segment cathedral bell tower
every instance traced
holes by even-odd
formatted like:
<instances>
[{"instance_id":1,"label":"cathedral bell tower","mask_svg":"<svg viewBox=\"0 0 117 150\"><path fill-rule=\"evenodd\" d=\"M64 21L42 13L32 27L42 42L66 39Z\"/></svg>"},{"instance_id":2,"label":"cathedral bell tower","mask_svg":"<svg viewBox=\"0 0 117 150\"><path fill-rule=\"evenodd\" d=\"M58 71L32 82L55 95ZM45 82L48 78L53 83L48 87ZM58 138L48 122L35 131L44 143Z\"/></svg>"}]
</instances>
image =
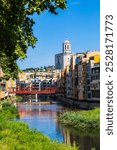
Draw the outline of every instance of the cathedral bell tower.
<instances>
[{"instance_id":1,"label":"cathedral bell tower","mask_svg":"<svg viewBox=\"0 0 117 150\"><path fill-rule=\"evenodd\" d=\"M71 44L69 40L65 40L63 44L63 53L71 53Z\"/></svg>"}]
</instances>

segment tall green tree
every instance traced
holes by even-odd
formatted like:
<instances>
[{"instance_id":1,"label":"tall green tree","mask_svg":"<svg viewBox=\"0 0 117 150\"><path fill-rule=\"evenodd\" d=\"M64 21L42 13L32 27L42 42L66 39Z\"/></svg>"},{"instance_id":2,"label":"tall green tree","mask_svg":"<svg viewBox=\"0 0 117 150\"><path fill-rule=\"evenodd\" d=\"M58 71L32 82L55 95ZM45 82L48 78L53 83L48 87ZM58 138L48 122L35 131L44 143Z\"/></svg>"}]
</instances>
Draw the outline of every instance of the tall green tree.
<instances>
[{"instance_id":1,"label":"tall green tree","mask_svg":"<svg viewBox=\"0 0 117 150\"><path fill-rule=\"evenodd\" d=\"M57 8L64 9L66 8L66 0L0 0L0 65L7 78L11 77L13 78L17 78L19 68L17 64L17 60L20 59L25 59L28 47L30 46L34 48L37 38L34 36L32 28L35 23L32 17L29 17L35 13L39 14L39 15L46 10L54 14L57 14Z\"/></svg>"}]
</instances>

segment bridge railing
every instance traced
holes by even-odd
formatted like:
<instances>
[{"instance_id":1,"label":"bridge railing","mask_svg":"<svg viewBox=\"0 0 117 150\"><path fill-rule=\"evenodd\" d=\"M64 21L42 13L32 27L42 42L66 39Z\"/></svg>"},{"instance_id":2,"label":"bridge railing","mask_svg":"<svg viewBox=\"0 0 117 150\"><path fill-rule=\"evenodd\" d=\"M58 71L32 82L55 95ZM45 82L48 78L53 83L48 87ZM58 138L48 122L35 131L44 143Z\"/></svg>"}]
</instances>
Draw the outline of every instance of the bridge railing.
<instances>
[{"instance_id":1,"label":"bridge railing","mask_svg":"<svg viewBox=\"0 0 117 150\"><path fill-rule=\"evenodd\" d=\"M15 89L12 89L8 92L13 93L37 93L35 92L40 93L56 93L57 92L57 88L55 87L48 87L39 89L35 87L24 87L26 88L22 87L24 88L20 87L16 87Z\"/></svg>"}]
</instances>

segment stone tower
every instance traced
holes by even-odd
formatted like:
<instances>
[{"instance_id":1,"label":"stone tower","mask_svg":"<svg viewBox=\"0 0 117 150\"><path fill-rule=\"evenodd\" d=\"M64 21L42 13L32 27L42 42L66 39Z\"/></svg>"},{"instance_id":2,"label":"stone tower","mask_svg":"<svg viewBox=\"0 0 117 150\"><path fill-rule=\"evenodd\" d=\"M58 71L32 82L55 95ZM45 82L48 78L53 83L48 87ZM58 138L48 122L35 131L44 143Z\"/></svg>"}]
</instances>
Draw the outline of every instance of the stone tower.
<instances>
[{"instance_id":1,"label":"stone tower","mask_svg":"<svg viewBox=\"0 0 117 150\"><path fill-rule=\"evenodd\" d=\"M63 43L63 53L71 53L71 44L69 40L65 40Z\"/></svg>"},{"instance_id":2,"label":"stone tower","mask_svg":"<svg viewBox=\"0 0 117 150\"><path fill-rule=\"evenodd\" d=\"M62 53L56 54L55 57L55 68L58 69L66 69L64 68L68 65L70 65L70 60L72 55L71 48L71 44L69 40L66 40L64 41L62 47L63 45L62 49Z\"/></svg>"}]
</instances>

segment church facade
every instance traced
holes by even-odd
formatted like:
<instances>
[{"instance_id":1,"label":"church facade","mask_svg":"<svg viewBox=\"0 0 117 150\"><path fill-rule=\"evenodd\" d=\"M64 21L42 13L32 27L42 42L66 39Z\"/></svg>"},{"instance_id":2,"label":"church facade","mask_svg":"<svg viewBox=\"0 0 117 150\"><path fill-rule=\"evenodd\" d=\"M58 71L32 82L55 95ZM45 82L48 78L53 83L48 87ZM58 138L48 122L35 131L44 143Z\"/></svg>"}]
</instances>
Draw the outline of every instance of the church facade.
<instances>
[{"instance_id":1,"label":"church facade","mask_svg":"<svg viewBox=\"0 0 117 150\"><path fill-rule=\"evenodd\" d=\"M59 70L66 69L64 68L68 65L70 65L71 56L72 56L71 48L71 44L69 40L65 40L63 43L63 48L62 53L56 54L55 57L55 68L57 69L61 69Z\"/></svg>"}]
</instances>

